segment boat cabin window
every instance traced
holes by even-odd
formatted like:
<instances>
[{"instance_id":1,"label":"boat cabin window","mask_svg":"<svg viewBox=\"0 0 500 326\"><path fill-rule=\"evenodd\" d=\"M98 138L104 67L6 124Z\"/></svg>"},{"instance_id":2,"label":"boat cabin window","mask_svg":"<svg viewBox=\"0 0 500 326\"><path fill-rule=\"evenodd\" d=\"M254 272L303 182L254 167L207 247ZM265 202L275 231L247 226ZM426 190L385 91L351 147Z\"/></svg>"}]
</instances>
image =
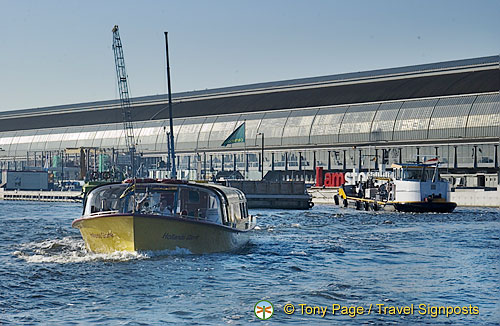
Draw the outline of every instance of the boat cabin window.
<instances>
[{"instance_id":1,"label":"boat cabin window","mask_svg":"<svg viewBox=\"0 0 500 326\"><path fill-rule=\"evenodd\" d=\"M227 217L223 224L228 225L234 226L239 223L244 219L248 218L248 213L246 203L246 199L243 193L238 189L233 189L225 188L224 191L227 200L226 213Z\"/></svg>"},{"instance_id":2,"label":"boat cabin window","mask_svg":"<svg viewBox=\"0 0 500 326\"><path fill-rule=\"evenodd\" d=\"M114 184L100 187L90 192L85 202L84 214L87 215L102 212L119 211L121 207L121 202L120 197L122 193L126 188L126 185Z\"/></svg>"},{"instance_id":3,"label":"boat cabin window","mask_svg":"<svg viewBox=\"0 0 500 326\"><path fill-rule=\"evenodd\" d=\"M240 207L239 203L235 203L232 205L232 209L235 219L241 219L242 217L241 211L241 207Z\"/></svg>"},{"instance_id":4,"label":"boat cabin window","mask_svg":"<svg viewBox=\"0 0 500 326\"><path fill-rule=\"evenodd\" d=\"M422 181L425 181L432 180L435 172L436 170L432 167L427 167L423 170L422 177Z\"/></svg>"},{"instance_id":5,"label":"boat cabin window","mask_svg":"<svg viewBox=\"0 0 500 326\"><path fill-rule=\"evenodd\" d=\"M222 223L220 205L219 198L213 194L209 194L209 201L207 211L207 220L218 223Z\"/></svg>"},{"instance_id":6,"label":"boat cabin window","mask_svg":"<svg viewBox=\"0 0 500 326\"><path fill-rule=\"evenodd\" d=\"M203 219L218 223L221 223L220 202L217 196L209 190L201 188L189 188L181 188L178 207L178 213L185 216Z\"/></svg>"},{"instance_id":7,"label":"boat cabin window","mask_svg":"<svg viewBox=\"0 0 500 326\"><path fill-rule=\"evenodd\" d=\"M416 169L405 169L404 172L403 179L408 180L416 180L420 181L422 178L422 169L420 168Z\"/></svg>"},{"instance_id":8,"label":"boat cabin window","mask_svg":"<svg viewBox=\"0 0 500 326\"><path fill-rule=\"evenodd\" d=\"M155 186L143 189L139 189L135 196L136 210L137 212L145 214L164 215L168 215L173 214L176 210L176 199L178 190L177 187L153 187Z\"/></svg>"},{"instance_id":9,"label":"boat cabin window","mask_svg":"<svg viewBox=\"0 0 500 326\"><path fill-rule=\"evenodd\" d=\"M416 166L414 167L409 167L399 168L395 170L395 179L400 180L407 180L422 181L433 180L434 174L437 170L433 167L421 166Z\"/></svg>"},{"instance_id":10,"label":"boat cabin window","mask_svg":"<svg viewBox=\"0 0 500 326\"><path fill-rule=\"evenodd\" d=\"M248 212L246 206L244 202L240 202L241 217L242 219L246 219L248 216Z\"/></svg>"},{"instance_id":11,"label":"boat cabin window","mask_svg":"<svg viewBox=\"0 0 500 326\"><path fill-rule=\"evenodd\" d=\"M222 223L222 206L218 195L210 189L206 189L199 187L181 186L148 185L140 184L136 185L124 184L114 184L100 187L90 192L87 198L84 213L86 215L104 212L114 211L122 213L134 213L160 215L170 215L175 214L193 218L204 219L216 223ZM238 206L237 212L240 211Z\"/></svg>"},{"instance_id":12,"label":"boat cabin window","mask_svg":"<svg viewBox=\"0 0 500 326\"><path fill-rule=\"evenodd\" d=\"M200 195L199 191L189 190L189 203L197 204L200 203Z\"/></svg>"}]
</instances>

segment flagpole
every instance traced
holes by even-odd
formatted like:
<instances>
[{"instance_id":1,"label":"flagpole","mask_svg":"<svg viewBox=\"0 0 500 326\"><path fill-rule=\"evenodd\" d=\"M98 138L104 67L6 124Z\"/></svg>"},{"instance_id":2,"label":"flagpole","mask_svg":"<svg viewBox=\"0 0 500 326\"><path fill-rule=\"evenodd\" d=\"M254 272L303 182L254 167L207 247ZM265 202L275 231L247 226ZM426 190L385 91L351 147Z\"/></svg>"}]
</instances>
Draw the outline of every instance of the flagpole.
<instances>
[{"instance_id":1,"label":"flagpole","mask_svg":"<svg viewBox=\"0 0 500 326\"><path fill-rule=\"evenodd\" d=\"M244 151L244 171L243 176L244 174L244 180L248 179L247 178L247 168L248 164L247 160L246 145L246 119L244 119L245 129L245 134Z\"/></svg>"},{"instance_id":2,"label":"flagpole","mask_svg":"<svg viewBox=\"0 0 500 326\"><path fill-rule=\"evenodd\" d=\"M220 145L224 147L230 144L232 149L232 144L237 143L241 143L241 142L245 143L244 147L245 161L246 159L246 120L244 120L244 122L239 126L235 129L233 131L224 141L224 142ZM233 154L234 158L237 154ZM245 169L246 171L246 167L245 165Z\"/></svg>"}]
</instances>

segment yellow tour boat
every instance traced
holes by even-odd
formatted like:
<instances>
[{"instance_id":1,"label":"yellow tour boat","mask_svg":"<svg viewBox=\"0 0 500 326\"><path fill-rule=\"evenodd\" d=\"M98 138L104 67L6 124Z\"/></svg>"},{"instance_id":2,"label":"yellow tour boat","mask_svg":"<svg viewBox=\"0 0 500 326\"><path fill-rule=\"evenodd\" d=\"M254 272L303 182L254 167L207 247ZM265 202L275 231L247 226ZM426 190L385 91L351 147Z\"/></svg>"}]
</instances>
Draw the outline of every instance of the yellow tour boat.
<instances>
[{"instance_id":1,"label":"yellow tour boat","mask_svg":"<svg viewBox=\"0 0 500 326\"><path fill-rule=\"evenodd\" d=\"M171 251L183 249L195 254L231 251L244 246L249 240L249 231L254 229L256 221L248 212L245 195L238 189L218 185L187 182L175 180L130 179L120 183L110 183L98 186L91 190L85 198L83 216L73 221L72 226L79 229L88 251L98 253L111 253L117 251L158 251L167 250Z\"/></svg>"}]
</instances>

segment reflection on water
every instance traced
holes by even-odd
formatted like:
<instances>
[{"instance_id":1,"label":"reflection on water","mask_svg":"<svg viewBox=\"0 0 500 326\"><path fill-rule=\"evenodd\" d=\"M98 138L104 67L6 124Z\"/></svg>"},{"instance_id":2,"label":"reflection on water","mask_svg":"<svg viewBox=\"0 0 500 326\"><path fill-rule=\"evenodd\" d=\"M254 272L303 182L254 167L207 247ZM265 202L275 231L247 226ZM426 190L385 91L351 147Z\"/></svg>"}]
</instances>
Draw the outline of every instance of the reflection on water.
<instances>
[{"instance_id":1,"label":"reflection on water","mask_svg":"<svg viewBox=\"0 0 500 326\"><path fill-rule=\"evenodd\" d=\"M0 324L116 324L195 324L206 325L262 323L269 324L351 324L356 323L379 324L494 324L500 322L500 210L459 208L453 214L405 214L346 210L331 206L315 206L311 211L255 210L250 213L259 215L258 226L249 245L238 252L206 255L193 255L185 251L96 254L88 253L77 230L71 228L71 221L82 213L78 204L0 202ZM367 307L378 304L397 306L414 305L478 306L480 315L441 316L434 318L429 315L406 315L363 314L355 317L331 315L331 304ZM262 299L273 302L275 313L268 321L258 321L253 312L255 303ZM325 317L300 314L300 303L329 307ZM282 309L291 302L297 309L293 315L286 315Z\"/></svg>"}]
</instances>

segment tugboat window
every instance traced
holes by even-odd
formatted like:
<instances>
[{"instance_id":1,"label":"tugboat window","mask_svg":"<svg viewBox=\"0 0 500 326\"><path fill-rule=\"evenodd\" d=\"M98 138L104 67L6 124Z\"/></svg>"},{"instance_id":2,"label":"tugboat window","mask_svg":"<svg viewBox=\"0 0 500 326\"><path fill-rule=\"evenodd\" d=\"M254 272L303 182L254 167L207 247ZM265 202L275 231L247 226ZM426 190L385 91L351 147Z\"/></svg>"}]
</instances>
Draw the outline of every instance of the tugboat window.
<instances>
[{"instance_id":1,"label":"tugboat window","mask_svg":"<svg viewBox=\"0 0 500 326\"><path fill-rule=\"evenodd\" d=\"M420 180L422 175L422 171L420 170L413 169L409 169L405 171L406 173L406 178L404 179L411 180Z\"/></svg>"}]
</instances>

